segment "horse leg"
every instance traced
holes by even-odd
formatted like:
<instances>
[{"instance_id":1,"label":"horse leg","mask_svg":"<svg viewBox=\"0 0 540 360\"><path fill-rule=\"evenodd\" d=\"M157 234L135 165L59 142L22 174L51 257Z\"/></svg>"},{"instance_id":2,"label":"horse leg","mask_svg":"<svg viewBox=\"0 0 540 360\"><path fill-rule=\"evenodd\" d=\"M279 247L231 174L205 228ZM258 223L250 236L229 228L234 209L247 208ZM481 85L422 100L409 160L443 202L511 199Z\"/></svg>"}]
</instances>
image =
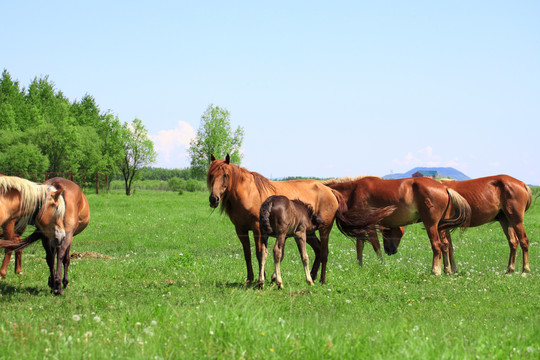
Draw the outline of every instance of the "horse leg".
<instances>
[{"instance_id":1,"label":"horse leg","mask_svg":"<svg viewBox=\"0 0 540 360\"><path fill-rule=\"evenodd\" d=\"M246 283L252 282L254 278L253 270L252 265L251 254L249 234L247 230L240 229L236 228L236 232L242 245L247 271L247 276ZM257 242L257 239L254 240Z\"/></svg>"},{"instance_id":2,"label":"horse leg","mask_svg":"<svg viewBox=\"0 0 540 360\"><path fill-rule=\"evenodd\" d=\"M321 259L321 276L320 280L321 284L327 283L326 282L326 267L328 258L328 254L329 250L328 251L329 236L331 228L326 227L321 229L320 228L319 232L321 239L321 249L320 253Z\"/></svg>"},{"instance_id":3,"label":"horse leg","mask_svg":"<svg viewBox=\"0 0 540 360\"><path fill-rule=\"evenodd\" d=\"M280 263L283 257L283 247L285 242L286 236L285 234L281 234L276 237L276 243L273 250L274 254L275 270L275 280L278 287L278 288L283 289L283 287L280 269Z\"/></svg>"},{"instance_id":4,"label":"horse leg","mask_svg":"<svg viewBox=\"0 0 540 360\"><path fill-rule=\"evenodd\" d=\"M371 244L376 254L382 265L384 265L385 264L381 249L379 240L378 238L376 229L372 229L367 232L368 240Z\"/></svg>"},{"instance_id":5,"label":"horse leg","mask_svg":"<svg viewBox=\"0 0 540 360\"><path fill-rule=\"evenodd\" d=\"M263 288L265 280L265 263L267 258L268 252L267 248L268 236L266 233L262 233L261 236L261 242L262 250L260 266L259 272L258 287Z\"/></svg>"},{"instance_id":6,"label":"horse leg","mask_svg":"<svg viewBox=\"0 0 540 360\"><path fill-rule=\"evenodd\" d=\"M310 274L313 281L317 278L317 274L321 263L320 254L321 243L317 236L316 236L314 232L312 235L307 235L306 238L307 243L311 246L314 252L315 256L315 257Z\"/></svg>"},{"instance_id":7,"label":"horse leg","mask_svg":"<svg viewBox=\"0 0 540 360\"><path fill-rule=\"evenodd\" d=\"M10 220L2 226L3 232L2 238L6 240L17 241L21 241L20 237L16 235L15 230L15 221ZM2 265L0 269L0 277L5 279L13 251L5 251L5 254ZM22 274L22 251L20 250L15 252L15 274Z\"/></svg>"},{"instance_id":8,"label":"horse leg","mask_svg":"<svg viewBox=\"0 0 540 360\"><path fill-rule=\"evenodd\" d=\"M65 248L64 259L63 257L64 274L62 282L64 288L66 288L69 282L68 274L68 270L70 263L70 250L72 242L73 236L72 232L68 235L66 235L66 237L62 246L63 247Z\"/></svg>"},{"instance_id":9,"label":"horse leg","mask_svg":"<svg viewBox=\"0 0 540 360\"><path fill-rule=\"evenodd\" d=\"M6 249L5 253L1 268L0 269L0 276L1 278L5 278L7 273L7 271L9 264L13 251L7 251Z\"/></svg>"},{"instance_id":10,"label":"horse leg","mask_svg":"<svg viewBox=\"0 0 540 360\"><path fill-rule=\"evenodd\" d=\"M365 238L363 236L361 237L357 237L356 240L356 245L357 259L357 263L359 266L363 266L363 251L365 242Z\"/></svg>"},{"instance_id":11,"label":"horse leg","mask_svg":"<svg viewBox=\"0 0 540 360\"><path fill-rule=\"evenodd\" d=\"M437 226L433 225L429 226L424 222L429 239L431 244L433 255L432 269L431 273L436 276L440 276L442 272L441 269L441 261L443 244L442 243L439 236Z\"/></svg>"},{"instance_id":12,"label":"horse leg","mask_svg":"<svg viewBox=\"0 0 540 360\"><path fill-rule=\"evenodd\" d=\"M445 274L452 274L451 262L453 262L453 252L451 258L450 253L451 241L449 241L449 232L447 231L441 231L439 235L440 240L441 244L442 256L443 262L443 266Z\"/></svg>"},{"instance_id":13,"label":"horse leg","mask_svg":"<svg viewBox=\"0 0 540 360\"><path fill-rule=\"evenodd\" d=\"M528 247L529 249L529 240L527 236L522 222L512 227L519 240L520 247L522 248L523 260L522 274L526 274L530 273L529 260Z\"/></svg>"},{"instance_id":14,"label":"horse leg","mask_svg":"<svg viewBox=\"0 0 540 360\"><path fill-rule=\"evenodd\" d=\"M448 241L448 254L450 262L450 265L452 273L457 273L457 266L454 257L454 253L453 244L450 233L451 232L445 231L446 233L446 235L445 235Z\"/></svg>"},{"instance_id":15,"label":"horse leg","mask_svg":"<svg viewBox=\"0 0 540 360\"><path fill-rule=\"evenodd\" d=\"M512 274L515 270L515 262L518 244L518 240L513 228L509 226L507 219L498 220L507 238L510 249L509 261L507 267L506 274Z\"/></svg>"},{"instance_id":16,"label":"horse leg","mask_svg":"<svg viewBox=\"0 0 540 360\"><path fill-rule=\"evenodd\" d=\"M51 293L53 291L54 287L54 279L55 275L54 268L54 249L50 247L49 241L47 238L43 237L42 239L42 243L46 253L46 261L49 268L50 275L48 281L48 285L51 289Z\"/></svg>"},{"instance_id":17,"label":"horse leg","mask_svg":"<svg viewBox=\"0 0 540 360\"><path fill-rule=\"evenodd\" d=\"M305 232L301 232L295 236L295 238L297 245L302 261L305 273L306 281L309 285L314 285L314 284L313 280L309 271L309 258L306 249L306 236Z\"/></svg>"}]
</instances>

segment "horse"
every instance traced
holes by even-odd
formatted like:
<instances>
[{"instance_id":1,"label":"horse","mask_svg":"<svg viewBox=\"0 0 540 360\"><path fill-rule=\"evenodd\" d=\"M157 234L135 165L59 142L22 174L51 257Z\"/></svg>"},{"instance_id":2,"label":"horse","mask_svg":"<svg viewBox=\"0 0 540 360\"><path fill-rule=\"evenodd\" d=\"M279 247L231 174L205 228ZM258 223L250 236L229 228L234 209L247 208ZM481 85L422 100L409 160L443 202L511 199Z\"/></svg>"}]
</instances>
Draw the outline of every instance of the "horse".
<instances>
[{"instance_id":1,"label":"horse","mask_svg":"<svg viewBox=\"0 0 540 360\"><path fill-rule=\"evenodd\" d=\"M446 180L442 183L447 187L459 193L469 203L472 212L469 227L477 227L497 220L501 226L509 244L510 250L509 260L506 272L508 274L515 272L515 263L518 244L522 247L523 259L522 274L530 273L528 250L529 246L529 240L523 224L525 212L532 204L532 191L524 182L507 175L497 175L462 181ZM446 230L442 235L446 237L450 244L449 258L453 271L458 271L453 256L453 248L450 233Z\"/></svg>"},{"instance_id":2,"label":"horse","mask_svg":"<svg viewBox=\"0 0 540 360\"><path fill-rule=\"evenodd\" d=\"M300 255L303 263L306 281L310 285L314 285L309 269L309 258L306 249L306 237L313 235L318 228L324 225L323 220L316 214L311 206L299 200L290 200L286 197L281 195L273 195L266 199L261 206L260 211L260 225L261 241L263 245L262 267L264 273L264 269L267 253L266 248L268 236L276 237L276 242L273 251L274 255L275 271L272 279L276 281L278 288L282 289L283 286L280 269L280 263L283 258L283 250L286 238L292 236L295 238Z\"/></svg>"},{"instance_id":3,"label":"horse","mask_svg":"<svg viewBox=\"0 0 540 360\"><path fill-rule=\"evenodd\" d=\"M247 269L247 277L246 282L252 282L254 278L251 259L251 252L249 238L249 232L253 232L256 248L256 254L259 265L259 283L264 283L265 276L261 264L263 252L259 222L260 208L263 202L271 195L283 195L289 198L298 199L312 207L314 211L323 221L324 225L318 229L320 242L316 235L307 237L307 243L314 249L315 258L311 273L312 278L315 279L320 264L321 272L320 282L325 284L326 280L325 274L328 255L328 246L329 236L337 211L343 218L348 217L342 214L344 203L337 200L341 195L324 185L320 181L309 180L273 181L256 172L251 172L230 162L230 157L228 153L224 160L218 160L212 154L207 176L207 185L210 192L209 204L212 209L220 206L221 211L226 213L235 227L236 233L242 245ZM365 226L369 226L371 222L375 222L383 213L378 211L374 211L362 219Z\"/></svg>"},{"instance_id":4,"label":"horse","mask_svg":"<svg viewBox=\"0 0 540 360\"><path fill-rule=\"evenodd\" d=\"M36 241L41 240L46 252L46 259L49 269L50 274L48 282L51 292L57 295L63 295L63 288L67 287L69 282L68 275L68 270L70 263L70 251L73 237L83 231L87 226L90 220L90 211L88 201L78 185L71 181L60 177L57 177L46 180L42 185L57 189L62 194L61 199L64 204L64 210L62 218L62 222L65 235L61 238L39 228L28 237L21 242L7 242L7 244L0 244L0 246L13 251L19 251ZM61 265L63 265L64 273L63 279L61 279L62 271ZM55 267L55 257L56 259L56 270Z\"/></svg>"},{"instance_id":5,"label":"horse","mask_svg":"<svg viewBox=\"0 0 540 360\"><path fill-rule=\"evenodd\" d=\"M448 248L448 241L440 238L439 231L461 227L466 227L470 221L471 211L470 207L463 197L453 190L449 189L442 184L432 179L426 178L416 178L385 180L375 177L364 177L356 180L343 182L337 181L325 182L326 186L340 193L345 199L350 217L345 221L337 213L335 222L341 232L357 240L357 251L364 247L358 243L363 242L366 235L371 239L375 234L373 229L367 231L358 227L352 219L361 216L372 208L379 208L385 206L395 206L395 212L381 219L377 224L385 228L394 229L410 224L423 221L431 244L433 254L432 275L441 276L441 258L444 254L445 259L449 261ZM384 244L385 252L389 255L396 253L399 242L386 240ZM451 268L445 264L444 270L446 274L451 274ZM396 240L396 235L390 234L389 239ZM362 255L360 251L357 255L360 264ZM370 239L372 244L379 241Z\"/></svg>"},{"instance_id":6,"label":"horse","mask_svg":"<svg viewBox=\"0 0 540 360\"><path fill-rule=\"evenodd\" d=\"M33 224L44 233L61 239L65 237L62 219L66 207L60 196L62 191L46 184L38 184L19 177L0 176L0 222L3 232L4 241L0 241L0 247L6 248L6 253L0 273L1 277L5 277L12 250L16 250L16 273L21 273L22 253L13 246L22 244L18 241L28 224ZM11 245L14 249L8 250L7 245Z\"/></svg>"}]
</instances>

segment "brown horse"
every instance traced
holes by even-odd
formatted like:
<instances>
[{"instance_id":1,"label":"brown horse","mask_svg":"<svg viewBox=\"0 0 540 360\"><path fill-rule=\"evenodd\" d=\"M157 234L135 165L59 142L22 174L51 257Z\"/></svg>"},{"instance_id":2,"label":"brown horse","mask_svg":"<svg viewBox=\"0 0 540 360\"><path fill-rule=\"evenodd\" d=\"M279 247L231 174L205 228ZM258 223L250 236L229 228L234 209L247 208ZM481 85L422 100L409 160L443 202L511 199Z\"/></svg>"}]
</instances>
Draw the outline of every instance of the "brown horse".
<instances>
[{"instance_id":1,"label":"brown horse","mask_svg":"<svg viewBox=\"0 0 540 360\"><path fill-rule=\"evenodd\" d=\"M325 184L330 188L339 192L346 200L350 218L345 221L337 213L336 220L338 227L344 234L357 239L357 249L362 249L363 245L358 245L358 242L363 242L366 234L371 238L375 234L374 230L366 231L357 227L354 221L350 222L357 214L361 216L372 208L380 208L386 206L395 206L396 210L390 215L382 219L378 224L386 228L396 228L421 221L424 223L431 245L433 253L432 274L441 275L441 260L442 254L448 261L448 242L440 238L439 231L467 225L470 219L470 208L466 201L459 194L436 181L428 178L415 178L392 180L385 180L374 177L365 177L356 180L343 182L336 181ZM385 241L385 250L386 254L394 254L397 250L397 244L392 241ZM450 266L445 266L444 273L451 273ZM361 253L357 255L361 264ZM389 237L396 239L395 235ZM372 244L379 241L375 239Z\"/></svg>"},{"instance_id":2,"label":"brown horse","mask_svg":"<svg viewBox=\"0 0 540 360\"><path fill-rule=\"evenodd\" d=\"M310 205L306 204L299 200L289 200L286 196L274 195L266 199L261 206L260 211L260 223L261 241L263 245L262 264L263 274L267 252L266 248L268 237L271 236L276 237L276 242L273 250L274 254L275 271L272 279L276 281L277 286L282 290L283 286L280 269L280 263L283 258L283 250L286 238L292 236L295 238L305 271L306 282L311 285L314 285L309 269L309 258L306 249L306 236L312 236L319 227L324 225L323 220L315 213Z\"/></svg>"},{"instance_id":3,"label":"brown horse","mask_svg":"<svg viewBox=\"0 0 540 360\"><path fill-rule=\"evenodd\" d=\"M22 178L7 176L2 176L0 179L0 225L3 231L3 237L6 241L0 241L0 247L4 247L15 244L20 245L19 239L28 224L33 224L44 233L63 239L65 236L62 219L65 209L65 205L63 201L60 197L61 191L50 185L40 185ZM11 250L6 249L6 253L0 273L0 276L5 277L11 254ZM22 253L18 249L16 252L16 273L21 273Z\"/></svg>"},{"instance_id":4,"label":"brown horse","mask_svg":"<svg viewBox=\"0 0 540 360\"><path fill-rule=\"evenodd\" d=\"M454 190L464 197L470 205L472 213L469 227L474 227L495 221L499 222L508 241L510 248L510 254L506 274L515 272L515 263L518 244L522 247L523 259L523 274L530 273L528 250L529 246L529 240L523 224L525 211L532 205L532 193L529 187L521 181L507 175L497 175L464 181L444 181L443 184L449 188ZM446 237L450 243L450 260L453 271L457 270L453 255L453 251L450 233L446 231L442 235Z\"/></svg>"},{"instance_id":5,"label":"brown horse","mask_svg":"<svg viewBox=\"0 0 540 360\"><path fill-rule=\"evenodd\" d=\"M90 218L90 212L88 202L85 196L78 185L67 179L56 177L43 182L44 186L48 186L57 189L62 194L61 199L65 206L64 214L62 218L62 222L65 233L64 238L60 238L50 232L44 231L39 227L30 236L19 243L8 242L4 245L0 245L10 250L20 250L38 240L41 240L46 252L46 258L50 273L48 284L52 292L56 295L62 295L63 291L62 284L64 288L69 284L68 274L68 270L70 262L70 250L73 237L83 231L88 225ZM61 265L63 265L64 273L63 279L61 279L62 271ZM55 257L56 259L56 270L55 267Z\"/></svg>"},{"instance_id":6,"label":"brown horse","mask_svg":"<svg viewBox=\"0 0 540 360\"><path fill-rule=\"evenodd\" d=\"M265 276L261 264L263 250L259 225L259 213L262 202L272 195L284 195L289 198L298 199L311 206L317 215L323 220L324 224L319 230L321 241L315 236L307 238L307 242L314 248L316 258L311 273L312 278L316 278L319 264L322 264L320 282L325 283L325 274L328 252L328 242L338 204L338 202L331 189L314 180L271 181L258 173L252 172L230 163L230 158L228 154L224 160L218 160L212 155L207 175L207 183L210 193L209 201L212 208L220 207L229 217L234 225L238 236L242 245L247 269L247 282L254 281L249 238L249 232L253 232L256 248L256 254L259 265L259 283L264 283Z\"/></svg>"}]
</instances>

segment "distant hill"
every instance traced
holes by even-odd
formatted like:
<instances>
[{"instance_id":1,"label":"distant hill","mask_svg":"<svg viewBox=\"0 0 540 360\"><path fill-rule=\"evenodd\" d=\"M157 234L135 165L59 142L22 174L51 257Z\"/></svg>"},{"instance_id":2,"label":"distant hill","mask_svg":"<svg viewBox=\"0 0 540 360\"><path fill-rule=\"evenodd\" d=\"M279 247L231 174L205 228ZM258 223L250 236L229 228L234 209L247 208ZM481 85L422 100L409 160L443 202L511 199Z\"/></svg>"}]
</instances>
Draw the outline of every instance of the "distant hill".
<instances>
[{"instance_id":1,"label":"distant hill","mask_svg":"<svg viewBox=\"0 0 540 360\"><path fill-rule=\"evenodd\" d=\"M468 180L471 178L459 171L451 167L417 167L412 169L405 173L393 174L389 174L382 177L385 179L397 179L413 177L411 176L418 171L437 171L438 177L451 178L457 180Z\"/></svg>"}]
</instances>

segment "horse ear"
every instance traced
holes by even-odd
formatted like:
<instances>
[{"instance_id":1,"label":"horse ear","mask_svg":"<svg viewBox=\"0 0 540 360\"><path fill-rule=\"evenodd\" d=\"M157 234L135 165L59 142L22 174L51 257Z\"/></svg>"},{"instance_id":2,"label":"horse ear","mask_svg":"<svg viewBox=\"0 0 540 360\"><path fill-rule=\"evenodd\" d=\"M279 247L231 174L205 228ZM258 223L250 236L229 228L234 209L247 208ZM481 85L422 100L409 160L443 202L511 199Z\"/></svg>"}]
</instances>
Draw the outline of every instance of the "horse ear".
<instances>
[{"instance_id":1,"label":"horse ear","mask_svg":"<svg viewBox=\"0 0 540 360\"><path fill-rule=\"evenodd\" d=\"M230 164L230 158L229 154L227 154L225 159L225 163L228 164Z\"/></svg>"},{"instance_id":2,"label":"horse ear","mask_svg":"<svg viewBox=\"0 0 540 360\"><path fill-rule=\"evenodd\" d=\"M58 190L52 193L53 198L55 202L58 201L59 198L63 192L63 189L59 189L61 190Z\"/></svg>"},{"instance_id":3,"label":"horse ear","mask_svg":"<svg viewBox=\"0 0 540 360\"><path fill-rule=\"evenodd\" d=\"M211 161L215 161L216 159L214 155L215 154L211 154Z\"/></svg>"}]
</instances>

